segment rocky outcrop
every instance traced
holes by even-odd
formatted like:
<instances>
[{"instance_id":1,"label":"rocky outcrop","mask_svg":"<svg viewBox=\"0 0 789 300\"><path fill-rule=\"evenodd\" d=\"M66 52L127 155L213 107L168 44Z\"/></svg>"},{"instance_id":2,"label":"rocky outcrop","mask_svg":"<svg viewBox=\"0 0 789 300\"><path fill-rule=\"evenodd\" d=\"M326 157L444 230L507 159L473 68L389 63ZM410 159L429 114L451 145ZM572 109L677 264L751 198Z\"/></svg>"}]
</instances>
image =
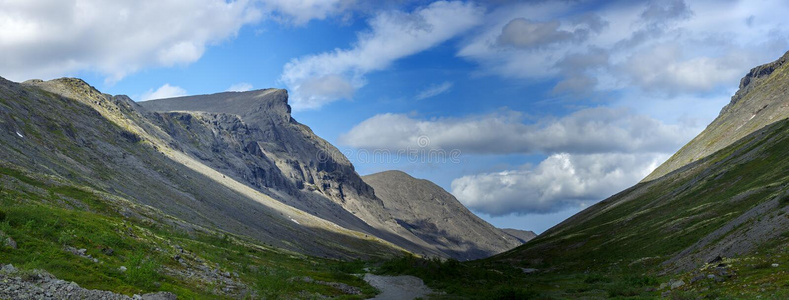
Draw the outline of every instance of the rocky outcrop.
<instances>
[{"instance_id":1,"label":"rocky outcrop","mask_svg":"<svg viewBox=\"0 0 789 300\"><path fill-rule=\"evenodd\" d=\"M38 270L22 272L18 270L12 265L0 265L0 298L5 299L69 299L92 300L174 300L177 298L174 294L167 292L150 293L142 295L138 295L128 296L107 291L86 289L81 287L76 283L58 279L54 276L45 271Z\"/></svg>"},{"instance_id":2,"label":"rocky outcrop","mask_svg":"<svg viewBox=\"0 0 789 300\"><path fill-rule=\"evenodd\" d=\"M440 250L456 258L465 260L483 258L511 249L521 244L520 240L498 229L476 216L466 208L453 196L440 187L427 180L414 178L402 171L387 171L362 177L364 181L373 187L377 196L383 201L385 207L400 224L416 235L432 244L437 245Z\"/></svg>"}]
</instances>

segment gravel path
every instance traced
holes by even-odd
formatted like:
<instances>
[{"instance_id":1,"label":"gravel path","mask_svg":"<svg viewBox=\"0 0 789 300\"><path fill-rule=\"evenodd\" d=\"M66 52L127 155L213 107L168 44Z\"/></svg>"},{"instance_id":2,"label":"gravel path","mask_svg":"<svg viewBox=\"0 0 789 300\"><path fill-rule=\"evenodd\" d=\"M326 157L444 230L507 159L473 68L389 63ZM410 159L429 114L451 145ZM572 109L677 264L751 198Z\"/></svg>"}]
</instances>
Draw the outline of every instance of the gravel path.
<instances>
[{"instance_id":1,"label":"gravel path","mask_svg":"<svg viewBox=\"0 0 789 300\"><path fill-rule=\"evenodd\" d=\"M433 292L431 289L424 285L422 280L413 276L380 276L367 273L363 279L382 293L371 299L382 300L400 300L413 299L425 296Z\"/></svg>"}]
</instances>

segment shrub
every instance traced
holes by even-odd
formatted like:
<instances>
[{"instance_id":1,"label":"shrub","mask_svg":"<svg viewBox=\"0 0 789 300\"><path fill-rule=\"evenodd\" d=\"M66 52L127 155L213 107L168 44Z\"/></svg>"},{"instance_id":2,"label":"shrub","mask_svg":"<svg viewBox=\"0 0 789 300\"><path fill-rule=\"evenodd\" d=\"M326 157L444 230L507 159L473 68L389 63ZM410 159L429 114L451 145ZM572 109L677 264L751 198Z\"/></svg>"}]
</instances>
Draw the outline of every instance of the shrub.
<instances>
[{"instance_id":1,"label":"shrub","mask_svg":"<svg viewBox=\"0 0 789 300\"><path fill-rule=\"evenodd\" d=\"M537 298L540 295L534 291L528 290L527 289L514 286L504 286L506 287L501 287L494 290L493 295L491 295L490 299L508 300L531 299Z\"/></svg>"}]
</instances>

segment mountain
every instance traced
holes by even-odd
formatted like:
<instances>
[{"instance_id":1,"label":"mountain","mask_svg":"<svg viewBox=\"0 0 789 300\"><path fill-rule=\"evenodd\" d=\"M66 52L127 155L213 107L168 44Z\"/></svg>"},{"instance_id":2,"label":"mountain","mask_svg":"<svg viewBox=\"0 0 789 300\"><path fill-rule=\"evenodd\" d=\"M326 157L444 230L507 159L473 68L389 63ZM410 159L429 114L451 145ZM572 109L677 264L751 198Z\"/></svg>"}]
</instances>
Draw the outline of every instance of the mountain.
<instances>
[{"instance_id":1,"label":"mountain","mask_svg":"<svg viewBox=\"0 0 789 300\"><path fill-rule=\"evenodd\" d=\"M525 243L533 239L538 235L532 231L518 230L520 229L503 228L505 229L499 229L501 230L505 233L517 239L522 243Z\"/></svg>"},{"instance_id":2,"label":"mountain","mask_svg":"<svg viewBox=\"0 0 789 300\"><path fill-rule=\"evenodd\" d=\"M442 252L447 253L456 258L464 260L482 258L508 250L520 245L522 241L492 226L469 211L453 196L437 185L427 180L414 178L402 171L387 171L365 176L361 178L374 189L376 195L381 199L386 210L390 212L397 222L422 239L438 247Z\"/></svg>"},{"instance_id":3,"label":"mountain","mask_svg":"<svg viewBox=\"0 0 789 300\"><path fill-rule=\"evenodd\" d=\"M654 180L690 163L697 161L716 152L773 122L779 121L789 116L789 106L786 95L789 95L789 82L787 68L787 60L789 60L789 52L777 60L754 68L740 81L739 89L732 97L730 103L723 108L717 118L702 132L644 179L644 181Z\"/></svg>"},{"instance_id":4,"label":"mountain","mask_svg":"<svg viewBox=\"0 0 789 300\"><path fill-rule=\"evenodd\" d=\"M294 197L283 194L292 184L275 177L257 184L279 187L275 189L260 189L249 181L251 174L268 170L253 148L247 153L240 137L249 129L237 116L225 114L151 113L127 97L103 94L80 79L66 78L47 81L34 80L19 84L0 78L0 268L0 277L10 279L0 283L2 298L14 299L45 291L55 295L77 294L112 295L95 289L127 295L166 291L187 299L248 298L318 298L353 294L357 297L373 297L376 291L352 274L363 272L361 264L342 260L361 259L380 259L400 255L407 250L374 235L379 232L357 219L337 217L344 209L320 207L321 217L282 202ZM216 166L239 167L234 173ZM244 159L254 162L248 165L238 162ZM235 147L226 151L212 147ZM401 241L384 233L385 238Z\"/></svg>"},{"instance_id":5,"label":"mountain","mask_svg":"<svg viewBox=\"0 0 789 300\"><path fill-rule=\"evenodd\" d=\"M774 62L754 68L741 80L740 89L721 113L708 127L642 182L577 214L545 232L524 246L500 257L557 262L586 261L593 256L598 262L616 259L634 261L649 257L663 267L676 270L690 270L718 257L731 257L751 253L768 241L781 236L788 221L786 201L789 197L789 128L789 70L785 64L789 53Z\"/></svg>"},{"instance_id":6,"label":"mountain","mask_svg":"<svg viewBox=\"0 0 789 300\"><path fill-rule=\"evenodd\" d=\"M714 122L644 181L588 208L562 222L520 247L492 258L492 261L532 268L558 270L569 272L619 270L685 278L683 285L693 279L694 284L683 288L709 294L703 287L710 282L694 283L700 279L715 278L719 282L730 280L744 284L762 281L762 289L749 290L751 296L759 295L776 286L782 277L765 277L778 271L761 272L762 266L780 267L787 263L786 250L789 245L789 124L789 67L785 64L788 54L774 62L754 68L742 79L739 90ZM744 293L750 289L735 291Z\"/></svg>"},{"instance_id":7,"label":"mountain","mask_svg":"<svg viewBox=\"0 0 789 300\"><path fill-rule=\"evenodd\" d=\"M198 227L216 228L227 232L250 237L264 244L312 255L349 258L393 254L401 249L363 232L345 228L325 219L306 214L210 167L197 158L178 150L179 142L151 121L141 107L127 97L104 95L80 79L59 79L50 81L30 81L20 84L4 80L0 81L0 129L0 159L4 167L17 170L89 192L102 194L123 214L133 218L147 218L135 208L152 208L165 214L157 222L179 226L188 231ZM191 136L196 137L205 132L194 132Z\"/></svg>"},{"instance_id":8,"label":"mountain","mask_svg":"<svg viewBox=\"0 0 789 300\"><path fill-rule=\"evenodd\" d=\"M139 103L148 113L151 120L173 138L172 147L193 157L234 179L243 182L281 202L344 227L378 237L417 254L464 259L488 256L517 246L512 239L484 247L483 251L475 250L484 242L464 241L472 246L449 248L437 237L446 229L439 227L417 229L402 222L391 208L385 205L374 190L355 171L353 166L340 151L291 117L287 91L278 88L245 92L232 92L146 101ZM462 219L471 222L482 221L475 217Z\"/></svg>"}]
</instances>

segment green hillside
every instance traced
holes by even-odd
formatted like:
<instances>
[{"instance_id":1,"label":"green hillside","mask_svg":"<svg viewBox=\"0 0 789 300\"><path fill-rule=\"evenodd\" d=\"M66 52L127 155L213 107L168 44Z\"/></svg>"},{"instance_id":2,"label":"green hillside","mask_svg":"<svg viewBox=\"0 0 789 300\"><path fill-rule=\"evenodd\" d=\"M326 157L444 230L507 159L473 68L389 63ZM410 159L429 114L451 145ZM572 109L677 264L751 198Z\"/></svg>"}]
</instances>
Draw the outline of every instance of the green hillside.
<instances>
[{"instance_id":1,"label":"green hillside","mask_svg":"<svg viewBox=\"0 0 789 300\"><path fill-rule=\"evenodd\" d=\"M520 247L489 259L467 263L459 263L403 259L392 261L383 268L388 272L413 274L424 278L428 284L459 296L484 299L555 298L658 297L663 294L685 299L726 296L750 298L760 295L781 298L789 295L786 289L789 276L789 161L789 120L784 120L767 127L706 158L655 181L639 184L597 204L560 224ZM660 288L662 283L668 284L673 280L685 283L673 290L668 287Z\"/></svg>"}]
</instances>

